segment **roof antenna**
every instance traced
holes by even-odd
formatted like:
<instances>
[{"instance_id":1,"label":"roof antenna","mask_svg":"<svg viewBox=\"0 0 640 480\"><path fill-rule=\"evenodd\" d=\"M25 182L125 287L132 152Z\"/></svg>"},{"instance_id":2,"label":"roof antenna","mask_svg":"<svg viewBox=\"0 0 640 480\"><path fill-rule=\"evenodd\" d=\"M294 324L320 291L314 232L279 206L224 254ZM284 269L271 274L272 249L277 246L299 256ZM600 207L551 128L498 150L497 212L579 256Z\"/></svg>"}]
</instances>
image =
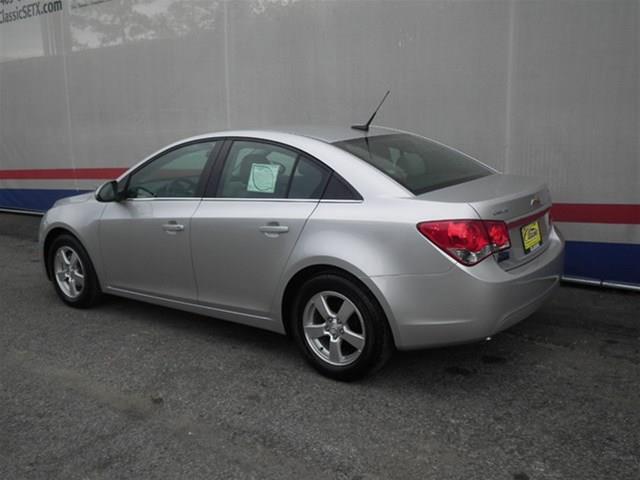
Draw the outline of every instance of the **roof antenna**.
<instances>
[{"instance_id":1,"label":"roof antenna","mask_svg":"<svg viewBox=\"0 0 640 480\"><path fill-rule=\"evenodd\" d=\"M350 127L353 129L360 130L368 133L370 125L374 119L378 111L386 99L390 92L388 89L378 106L373 113L369 119L366 123L367 124L359 125L354 125Z\"/></svg>"}]
</instances>

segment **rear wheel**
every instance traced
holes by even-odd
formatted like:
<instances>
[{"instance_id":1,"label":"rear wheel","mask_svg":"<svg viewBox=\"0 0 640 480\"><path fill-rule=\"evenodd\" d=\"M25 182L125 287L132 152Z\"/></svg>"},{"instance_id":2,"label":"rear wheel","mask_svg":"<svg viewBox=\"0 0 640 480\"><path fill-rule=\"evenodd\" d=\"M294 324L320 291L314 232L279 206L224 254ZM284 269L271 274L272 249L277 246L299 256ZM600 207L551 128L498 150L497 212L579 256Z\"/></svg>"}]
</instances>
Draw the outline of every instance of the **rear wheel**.
<instances>
[{"instance_id":1,"label":"rear wheel","mask_svg":"<svg viewBox=\"0 0 640 480\"><path fill-rule=\"evenodd\" d=\"M79 308L87 308L96 303L100 296L100 290L96 274L88 254L76 238L70 235L64 234L57 237L50 246L48 254L48 266L53 282L56 293L68 305Z\"/></svg>"},{"instance_id":2,"label":"rear wheel","mask_svg":"<svg viewBox=\"0 0 640 480\"><path fill-rule=\"evenodd\" d=\"M392 351L392 339L384 312L368 291L354 281L336 274L323 274L309 280L302 285L294 302L292 310L292 331L298 345L307 360L318 370L329 377L341 380L355 380L383 366Z\"/></svg>"}]
</instances>

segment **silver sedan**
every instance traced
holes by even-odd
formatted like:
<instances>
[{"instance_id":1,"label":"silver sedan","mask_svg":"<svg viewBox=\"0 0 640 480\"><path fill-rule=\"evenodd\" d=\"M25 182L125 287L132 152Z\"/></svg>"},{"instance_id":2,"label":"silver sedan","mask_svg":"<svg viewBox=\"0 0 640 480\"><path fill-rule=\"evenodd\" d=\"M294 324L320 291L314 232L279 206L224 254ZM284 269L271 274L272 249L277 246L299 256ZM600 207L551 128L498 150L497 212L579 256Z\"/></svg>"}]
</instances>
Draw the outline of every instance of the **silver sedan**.
<instances>
[{"instance_id":1,"label":"silver sedan","mask_svg":"<svg viewBox=\"0 0 640 480\"><path fill-rule=\"evenodd\" d=\"M73 307L91 307L104 292L291 335L308 361L321 372L336 379L351 380L382 366L394 348L404 350L483 340L527 317L539 307L557 285L563 264L563 241L549 218L551 199L545 183L532 178L503 174L456 150L414 134L378 127L368 129L299 127L274 131L230 131L194 137L163 148L99 190L58 201L43 217L39 234L48 278L63 301Z\"/></svg>"}]
</instances>

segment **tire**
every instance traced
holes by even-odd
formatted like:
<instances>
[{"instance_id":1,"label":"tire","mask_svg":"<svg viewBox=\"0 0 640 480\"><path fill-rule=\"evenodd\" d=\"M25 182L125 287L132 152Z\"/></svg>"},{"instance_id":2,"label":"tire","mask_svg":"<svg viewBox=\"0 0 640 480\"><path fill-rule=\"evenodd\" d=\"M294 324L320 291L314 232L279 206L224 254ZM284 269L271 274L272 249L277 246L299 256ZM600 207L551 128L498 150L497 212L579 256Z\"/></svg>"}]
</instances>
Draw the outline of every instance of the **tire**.
<instances>
[{"instance_id":1,"label":"tire","mask_svg":"<svg viewBox=\"0 0 640 480\"><path fill-rule=\"evenodd\" d=\"M62 234L55 238L49 248L47 255L47 264L56 293L65 304L77 308L87 308L96 304L101 296L100 286L92 263L86 251L76 238L68 234Z\"/></svg>"},{"instance_id":2,"label":"tire","mask_svg":"<svg viewBox=\"0 0 640 480\"><path fill-rule=\"evenodd\" d=\"M393 350L393 341L386 317L380 306L371 293L359 284L343 276L333 273L325 273L312 278L305 282L298 291L291 309L291 331L296 342L306 359L313 367L326 376L340 381L350 381L358 379L381 368L390 357Z\"/></svg>"}]
</instances>

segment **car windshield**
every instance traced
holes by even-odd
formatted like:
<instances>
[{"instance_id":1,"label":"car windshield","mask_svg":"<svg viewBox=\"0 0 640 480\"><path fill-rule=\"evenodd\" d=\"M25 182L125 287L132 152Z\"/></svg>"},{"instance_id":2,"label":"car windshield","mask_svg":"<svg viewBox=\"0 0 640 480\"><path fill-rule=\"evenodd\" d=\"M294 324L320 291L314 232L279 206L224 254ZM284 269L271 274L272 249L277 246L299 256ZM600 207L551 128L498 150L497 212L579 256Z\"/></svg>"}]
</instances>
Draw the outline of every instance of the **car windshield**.
<instances>
[{"instance_id":1,"label":"car windshield","mask_svg":"<svg viewBox=\"0 0 640 480\"><path fill-rule=\"evenodd\" d=\"M369 163L402 185L416 195L490 175L495 172L463 154L445 146L414 135L406 134L389 134L377 136L357 138L338 142L333 144Z\"/></svg>"}]
</instances>

